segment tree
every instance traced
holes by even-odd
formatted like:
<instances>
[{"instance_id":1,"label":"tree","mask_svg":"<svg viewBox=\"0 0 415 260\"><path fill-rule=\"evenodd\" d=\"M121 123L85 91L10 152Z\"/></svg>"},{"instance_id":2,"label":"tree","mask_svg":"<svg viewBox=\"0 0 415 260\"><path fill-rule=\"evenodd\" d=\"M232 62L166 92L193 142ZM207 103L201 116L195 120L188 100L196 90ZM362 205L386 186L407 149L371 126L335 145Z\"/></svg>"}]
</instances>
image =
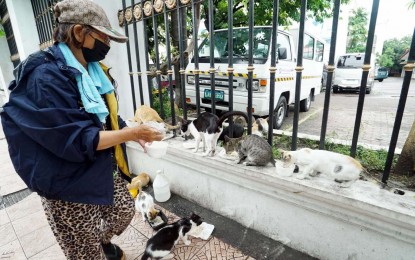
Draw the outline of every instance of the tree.
<instances>
[{"instance_id":1,"label":"tree","mask_svg":"<svg viewBox=\"0 0 415 260\"><path fill-rule=\"evenodd\" d=\"M411 36L408 35L400 39L395 38L387 40L384 42L382 54L379 58L379 62L380 66L390 68L391 71L400 71L402 66L400 63L401 62L400 58L404 53L405 51L409 49L411 41Z\"/></svg>"},{"instance_id":2,"label":"tree","mask_svg":"<svg viewBox=\"0 0 415 260\"><path fill-rule=\"evenodd\" d=\"M0 37L4 36L5 34L3 27L0 25Z\"/></svg>"},{"instance_id":3,"label":"tree","mask_svg":"<svg viewBox=\"0 0 415 260\"><path fill-rule=\"evenodd\" d=\"M354 52L358 53L361 52L365 52L366 48L367 34L368 18L368 14L364 8L360 7L352 11L352 15L349 19L348 26L348 30L347 41L346 52Z\"/></svg>"}]
</instances>

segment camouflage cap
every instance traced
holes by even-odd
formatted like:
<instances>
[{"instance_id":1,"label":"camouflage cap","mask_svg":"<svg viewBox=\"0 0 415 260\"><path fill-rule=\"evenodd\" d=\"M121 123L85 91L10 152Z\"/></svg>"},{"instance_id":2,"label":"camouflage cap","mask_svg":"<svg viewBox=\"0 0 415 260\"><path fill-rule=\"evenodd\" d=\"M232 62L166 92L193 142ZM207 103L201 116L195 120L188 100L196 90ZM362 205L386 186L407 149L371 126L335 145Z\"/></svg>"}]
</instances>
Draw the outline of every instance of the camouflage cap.
<instances>
[{"instance_id":1,"label":"camouflage cap","mask_svg":"<svg viewBox=\"0 0 415 260\"><path fill-rule=\"evenodd\" d=\"M56 4L54 8L54 14L56 19L58 23L64 23L77 24L88 25L101 32L107 35L111 40L122 43L127 41L129 39L115 30L111 26L109 20L103 9L97 4L89 0L64 0Z\"/></svg>"}]
</instances>

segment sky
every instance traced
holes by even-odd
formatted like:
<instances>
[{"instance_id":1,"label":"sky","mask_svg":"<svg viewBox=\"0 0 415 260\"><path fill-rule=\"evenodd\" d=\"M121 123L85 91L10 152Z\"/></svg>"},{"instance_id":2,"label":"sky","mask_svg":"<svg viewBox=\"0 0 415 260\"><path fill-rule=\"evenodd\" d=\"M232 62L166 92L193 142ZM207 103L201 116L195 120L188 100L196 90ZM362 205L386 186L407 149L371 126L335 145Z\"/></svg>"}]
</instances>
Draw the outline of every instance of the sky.
<instances>
[{"instance_id":1,"label":"sky","mask_svg":"<svg viewBox=\"0 0 415 260\"><path fill-rule=\"evenodd\" d=\"M413 34L415 26L415 8L408 10L408 3L414 0L380 0L376 29L376 33L385 40L393 38L401 38L404 36ZM358 6L364 7L370 14L372 6L373 1L369 0L351 0L349 5L353 10L353 7ZM370 19L370 15L368 18Z\"/></svg>"}]
</instances>

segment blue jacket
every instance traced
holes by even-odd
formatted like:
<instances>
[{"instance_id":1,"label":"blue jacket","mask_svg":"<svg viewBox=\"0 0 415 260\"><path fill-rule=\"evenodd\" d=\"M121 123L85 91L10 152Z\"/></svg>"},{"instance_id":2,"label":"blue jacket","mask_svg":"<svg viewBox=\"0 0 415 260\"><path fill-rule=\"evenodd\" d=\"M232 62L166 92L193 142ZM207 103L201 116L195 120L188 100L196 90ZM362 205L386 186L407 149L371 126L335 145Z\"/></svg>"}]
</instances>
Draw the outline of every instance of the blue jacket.
<instances>
[{"instance_id":1,"label":"blue jacket","mask_svg":"<svg viewBox=\"0 0 415 260\"><path fill-rule=\"evenodd\" d=\"M4 107L1 117L3 128L9 147L10 156L16 171L30 189L47 198L79 203L102 205L108 205L113 204L113 184L112 149L96 151L99 138L99 132L102 128L102 124L96 115L88 113L83 109L75 78L79 71L66 65L65 59L57 46L53 46L48 49L32 54L15 69L15 80L11 82L9 88L11 92L9 101Z\"/></svg>"}]
</instances>

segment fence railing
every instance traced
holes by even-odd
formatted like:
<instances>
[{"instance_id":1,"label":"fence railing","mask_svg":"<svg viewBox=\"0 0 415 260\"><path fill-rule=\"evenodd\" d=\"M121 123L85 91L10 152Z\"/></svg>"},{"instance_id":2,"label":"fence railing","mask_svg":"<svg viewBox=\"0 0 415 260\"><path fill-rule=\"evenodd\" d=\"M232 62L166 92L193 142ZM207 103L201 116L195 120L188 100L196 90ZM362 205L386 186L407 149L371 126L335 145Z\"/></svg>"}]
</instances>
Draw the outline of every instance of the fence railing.
<instances>
[{"instance_id":1,"label":"fence railing","mask_svg":"<svg viewBox=\"0 0 415 260\"><path fill-rule=\"evenodd\" d=\"M40 49L45 49L53 44L53 30L56 26L56 22L54 18L54 13L53 8L58 1L59 0L31 0L36 25L39 37L39 45Z\"/></svg>"},{"instance_id":2,"label":"fence railing","mask_svg":"<svg viewBox=\"0 0 415 260\"><path fill-rule=\"evenodd\" d=\"M139 91L141 105L145 104L144 97L146 87L151 105L153 107L153 96L157 95L160 108L160 117L165 118L163 106L163 96L167 94L170 98L170 107L172 115L172 123L176 125L176 118L174 106L173 65L178 66L183 118L187 118L185 75L189 49L186 43L186 39L193 39L193 59L194 67L191 72L194 77L195 107L198 116L201 112L200 74L205 73L200 70L198 47L200 15L200 5L204 3L207 7L209 38L209 73L211 99L210 111L215 113L218 104L224 105L216 98L216 75L214 51L214 18L215 14L212 0L145 0L131 1L122 0L123 9L118 11L119 24L125 28L125 33L130 39L127 45L128 63L134 112L138 106L134 94ZM369 29L361 81L352 142L350 153L354 158L358 144L359 132L364 105L366 87L370 66L370 60L379 5L379 0L373 0ZM390 172L408 92L415 60L415 31L414 31L401 93L382 181L387 182ZM302 0L299 26L298 49L295 70L296 75L294 113L291 149L297 149L298 127L300 104L300 95L302 90L303 80L308 75L302 75L304 67L303 62L305 16L307 11L307 0ZM340 6L340 0L333 0L333 21L327 75L319 149L325 148L332 83L335 66L335 52ZM247 89L246 110L248 114L248 134L252 131L253 98L256 94L253 90L254 73L253 34L255 22L254 18L255 8L254 0L250 0L248 9L249 19L247 27L249 31L247 73ZM41 48L51 45L52 35L52 30L54 26L52 6L59 1L31 0L38 30ZM278 24L279 0L273 0L273 6L270 65L269 70L269 93L275 93L278 82L276 73L281 65L278 54L279 35ZM233 40L227 41L228 55L226 74L228 83L226 88L228 95L227 110L234 111L234 86L235 76L234 49ZM269 94L269 118L268 141L272 146L274 124L277 113L273 94ZM173 22L177 23L178 49L179 54L172 59L171 43L173 39L170 33ZM233 0L228 0L228 28L226 33L231 40L235 32L233 26ZM144 70L140 65L141 58L146 60L146 68L150 68L150 50L154 52L154 70ZM166 46L166 58L161 69L162 62L160 54L161 42ZM168 88L168 93L163 92L162 79L162 74L167 74ZM144 28L144 38L138 38L138 23ZM140 53L139 42L144 39L144 53ZM190 31L183 31L184 23L190 23ZM158 88L155 92L153 88L153 77L155 77ZM184 22L180 17L185 13L190 18ZM164 30L164 39L159 39L159 30ZM147 77L148 86L143 85L142 77ZM132 48L134 48L135 57L132 57ZM132 26L133 36L129 35ZM179 18L172 19L174 15ZM133 72L133 67L138 69ZM134 82L138 82L137 88Z\"/></svg>"},{"instance_id":3,"label":"fence railing","mask_svg":"<svg viewBox=\"0 0 415 260\"><path fill-rule=\"evenodd\" d=\"M194 41L193 59L194 63L193 73L194 77L194 86L196 98L195 103L197 115L201 113L200 75L198 50L199 14L199 5L205 1L186 0L176 1L141 1L137 3L131 0L131 5L127 7L125 0L123 0L123 10L119 11L120 22L128 34L128 28L131 24L137 32L136 24L142 22L146 29L152 22L153 40L155 55L156 76L158 87L158 97L162 106L162 95L170 95L171 108L173 121L175 117L172 81L171 77L172 73L169 26L171 19L169 19L172 12L177 12L178 16L187 9L191 9L191 25L192 31L189 35ZM374 0L372 8L365 55L353 136L350 154L355 158L357 147L369 70L375 64L370 64L370 60L379 5L379 0ZM321 134L319 148L325 148L329 109L330 105L331 88L335 66L335 52L340 6L340 0L334 0L333 7L333 20L325 95ZM291 150L297 150L297 140L300 105L300 95L302 87L304 32L307 1L301 0L301 10L297 57L294 113ZM406 70L389 150L382 182L387 182L393 158L412 72L414 60L414 46L415 42L413 38ZM248 25L249 31L248 47L249 51L247 68L248 76L247 92L248 134L250 134L252 125L253 73L254 69L253 62L253 54L254 6L254 1L250 0L248 9L249 17ZM277 49L278 39L278 23L279 1L274 0L272 26L270 78L270 93L275 92L276 72L279 66ZM157 34L158 23L164 23L167 53L167 63L169 79L169 93L163 94L160 82L160 53L159 49L160 41ZM207 0L208 25L210 50L209 64L210 86L211 93L215 93L216 88L215 79L216 75L214 53L214 8L212 0ZM231 112L234 108L234 78L233 41L229 40L227 44L228 52L228 66L226 75L228 75L228 108ZM185 66L184 46L180 40L179 52L180 56L181 93L184 116L187 117L186 105ZM274 95L270 94L269 98L269 118L268 141L272 146L275 110L275 104ZM228 0L228 37L232 40L233 32L233 14L232 10L233 0ZM138 75L140 95L142 97L142 89L141 76L153 74L149 71L140 71L134 72L130 70L130 75L133 89L134 89L133 76ZM217 101L215 94L211 94L210 110L213 114L216 110ZM149 82L149 98L153 101L153 93L150 79ZM136 44L136 61L139 65L139 54ZM149 51L149 42L147 37L144 44ZM149 55L147 51L144 55L149 65ZM128 56L131 56L129 47L127 47ZM160 113L163 118L164 116L162 107ZM134 44L138 39L134 34ZM132 59L128 61L131 69ZM178 37L187 37L187 35L181 35ZM183 24L177 25L180 29ZM140 104L144 104L143 98ZM179 24L182 19L178 19Z\"/></svg>"}]
</instances>

